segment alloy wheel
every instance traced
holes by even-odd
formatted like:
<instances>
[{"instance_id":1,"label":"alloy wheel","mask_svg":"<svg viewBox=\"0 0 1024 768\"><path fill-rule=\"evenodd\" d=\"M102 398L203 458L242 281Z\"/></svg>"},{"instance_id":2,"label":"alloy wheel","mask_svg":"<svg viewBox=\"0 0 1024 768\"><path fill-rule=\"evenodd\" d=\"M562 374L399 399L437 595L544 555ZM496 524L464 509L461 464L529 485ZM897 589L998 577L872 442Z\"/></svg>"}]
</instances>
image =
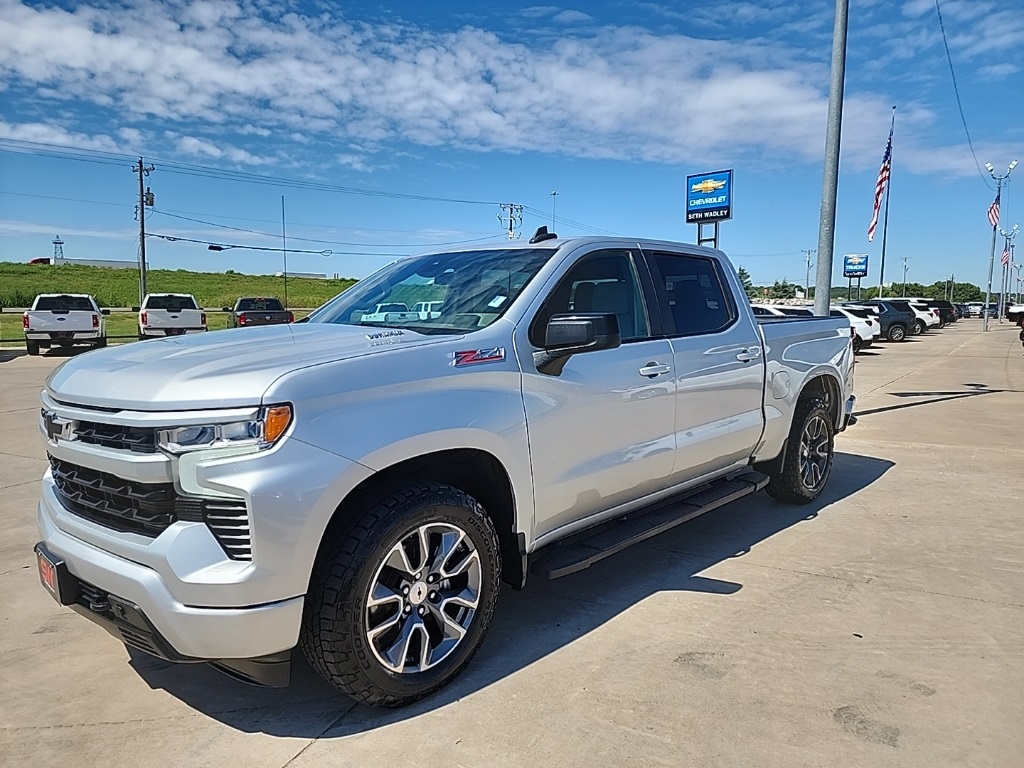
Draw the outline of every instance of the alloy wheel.
<instances>
[{"instance_id":1,"label":"alloy wheel","mask_svg":"<svg viewBox=\"0 0 1024 768\"><path fill-rule=\"evenodd\" d=\"M799 471L802 483L810 490L815 490L824 482L827 477L831 455L829 427L822 415L816 415L805 424L801 439L799 465Z\"/></svg>"},{"instance_id":2,"label":"alloy wheel","mask_svg":"<svg viewBox=\"0 0 1024 768\"><path fill-rule=\"evenodd\" d=\"M457 526L447 523L426 523L405 534L385 555L371 582L365 610L365 629L370 648L378 661L391 672L398 674L412 674L425 671L440 663L454 651L470 629L479 604L483 580L480 556L468 535Z\"/></svg>"}]
</instances>

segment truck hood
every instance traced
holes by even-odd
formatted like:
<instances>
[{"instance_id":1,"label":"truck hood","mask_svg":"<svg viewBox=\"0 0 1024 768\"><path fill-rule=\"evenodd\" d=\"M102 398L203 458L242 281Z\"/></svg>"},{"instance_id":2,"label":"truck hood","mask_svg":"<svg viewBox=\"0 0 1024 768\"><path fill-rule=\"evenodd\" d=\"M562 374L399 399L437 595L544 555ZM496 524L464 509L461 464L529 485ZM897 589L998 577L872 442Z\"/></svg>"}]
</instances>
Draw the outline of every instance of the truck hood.
<instances>
[{"instance_id":1,"label":"truck hood","mask_svg":"<svg viewBox=\"0 0 1024 768\"><path fill-rule=\"evenodd\" d=\"M312 323L299 325L265 326L167 338L109 347L70 359L50 374L45 386L51 397L68 403L109 408L146 411L253 406L259 404L268 387L280 376L304 367L393 351L400 348L451 342L453 336L428 336L405 330Z\"/></svg>"}]
</instances>

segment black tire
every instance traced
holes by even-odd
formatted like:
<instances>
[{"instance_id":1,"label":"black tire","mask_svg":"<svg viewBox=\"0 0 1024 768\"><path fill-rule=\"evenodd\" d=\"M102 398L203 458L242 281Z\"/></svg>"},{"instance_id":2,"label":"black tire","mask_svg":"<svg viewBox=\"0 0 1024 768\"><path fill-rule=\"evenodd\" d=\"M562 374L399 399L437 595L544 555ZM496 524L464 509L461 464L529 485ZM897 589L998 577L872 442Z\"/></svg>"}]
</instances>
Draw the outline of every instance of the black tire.
<instances>
[{"instance_id":1,"label":"black tire","mask_svg":"<svg viewBox=\"0 0 1024 768\"><path fill-rule=\"evenodd\" d=\"M40 354L40 347L39 342L26 341L27 354L31 356L36 356Z\"/></svg>"},{"instance_id":2,"label":"black tire","mask_svg":"<svg viewBox=\"0 0 1024 768\"><path fill-rule=\"evenodd\" d=\"M818 497L827 483L832 469L834 453L834 423L824 400L819 397L799 399L795 410L793 423L785 448L781 470L771 476L767 489L768 494L778 501L795 504L807 504ZM810 449L820 461L820 472L808 471L806 440L808 429L816 436L810 439Z\"/></svg>"},{"instance_id":3,"label":"black tire","mask_svg":"<svg viewBox=\"0 0 1024 768\"><path fill-rule=\"evenodd\" d=\"M906 328L900 324L892 324L887 332L887 339L891 342L903 342L906 338Z\"/></svg>"},{"instance_id":4,"label":"black tire","mask_svg":"<svg viewBox=\"0 0 1024 768\"><path fill-rule=\"evenodd\" d=\"M107 341L106 337L101 337L97 342L94 347L98 349L107 347Z\"/></svg>"},{"instance_id":5,"label":"black tire","mask_svg":"<svg viewBox=\"0 0 1024 768\"><path fill-rule=\"evenodd\" d=\"M306 598L299 645L311 665L324 679L355 700L371 706L396 707L407 705L440 689L459 675L479 649L495 611L500 582L500 548L493 523L477 500L455 487L431 482L415 482L399 488L377 502L366 505L365 512L347 524L328 530L314 569ZM380 649L369 636L371 615L367 604L371 588L384 581L385 559L426 524L452 527L465 534L479 558L478 603L464 625L465 634L446 655L427 669L405 672L389 668L378 655ZM429 582L430 566L420 569L424 576L398 596L405 581L394 581L394 632L417 632L404 617L415 604L424 621L433 621L432 628L440 627L429 612L424 616L426 598L415 603L415 592ZM417 635L420 645L432 643L427 629ZM404 668L414 650L408 642L401 663ZM450 583L443 581L425 589L439 589ZM410 554L426 563L430 557ZM389 624L386 618L378 627Z\"/></svg>"},{"instance_id":6,"label":"black tire","mask_svg":"<svg viewBox=\"0 0 1024 768\"><path fill-rule=\"evenodd\" d=\"M141 327L139 327L138 330L138 340L146 340L147 337L144 334Z\"/></svg>"},{"instance_id":7,"label":"black tire","mask_svg":"<svg viewBox=\"0 0 1024 768\"><path fill-rule=\"evenodd\" d=\"M926 323L923 320L919 319L915 322L915 328L914 335L920 335L925 333L927 329Z\"/></svg>"},{"instance_id":8,"label":"black tire","mask_svg":"<svg viewBox=\"0 0 1024 768\"><path fill-rule=\"evenodd\" d=\"M862 348L862 341L859 335L854 335L853 340L853 348L854 354L859 354Z\"/></svg>"}]
</instances>

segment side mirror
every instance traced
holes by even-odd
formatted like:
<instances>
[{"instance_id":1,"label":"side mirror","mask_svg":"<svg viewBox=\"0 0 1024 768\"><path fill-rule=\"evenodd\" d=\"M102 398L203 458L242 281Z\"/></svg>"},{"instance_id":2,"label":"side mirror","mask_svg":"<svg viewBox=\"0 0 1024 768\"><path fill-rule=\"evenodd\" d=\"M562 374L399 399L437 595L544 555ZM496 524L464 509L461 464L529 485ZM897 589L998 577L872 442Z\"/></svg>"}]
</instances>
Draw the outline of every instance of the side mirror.
<instances>
[{"instance_id":1,"label":"side mirror","mask_svg":"<svg viewBox=\"0 0 1024 768\"><path fill-rule=\"evenodd\" d=\"M109 316L111 312L110 309L101 309L100 311L102 315L107 316Z\"/></svg>"},{"instance_id":2,"label":"side mirror","mask_svg":"<svg viewBox=\"0 0 1024 768\"><path fill-rule=\"evenodd\" d=\"M130 308L132 312L138 312L140 311L140 307L138 306L134 306Z\"/></svg>"},{"instance_id":3,"label":"side mirror","mask_svg":"<svg viewBox=\"0 0 1024 768\"><path fill-rule=\"evenodd\" d=\"M558 376L569 357L575 354L615 348L621 345L621 336L617 315L610 313L580 313L554 315L548 322L545 331L544 349L533 354L539 372Z\"/></svg>"}]
</instances>

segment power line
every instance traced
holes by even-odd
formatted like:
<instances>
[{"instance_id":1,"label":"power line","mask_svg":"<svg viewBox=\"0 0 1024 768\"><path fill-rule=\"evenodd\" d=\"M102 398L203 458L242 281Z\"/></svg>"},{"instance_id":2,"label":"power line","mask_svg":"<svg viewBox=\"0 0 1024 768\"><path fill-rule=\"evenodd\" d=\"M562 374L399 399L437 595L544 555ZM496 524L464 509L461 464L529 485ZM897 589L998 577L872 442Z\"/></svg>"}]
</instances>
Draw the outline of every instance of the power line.
<instances>
[{"instance_id":1,"label":"power line","mask_svg":"<svg viewBox=\"0 0 1024 768\"><path fill-rule=\"evenodd\" d=\"M979 173L985 184L989 189L993 189L983 173L975 153L965 117L958 89L957 83L943 21L939 4L939 0L935 0L935 6L938 18L943 42L952 80L954 91L959 112L971 153Z\"/></svg>"},{"instance_id":2,"label":"power line","mask_svg":"<svg viewBox=\"0 0 1024 768\"><path fill-rule=\"evenodd\" d=\"M307 242L331 245L374 247L426 247L438 245L452 245L474 243L498 239L492 236L455 241L418 243L377 243L337 241L300 237L292 235L289 239ZM189 217L161 210L153 210L154 213L178 219L229 230L271 237L277 237L275 234L244 228L231 226Z\"/></svg>"},{"instance_id":3,"label":"power line","mask_svg":"<svg viewBox=\"0 0 1024 768\"><path fill-rule=\"evenodd\" d=\"M238 249L276 252L283 252L284 248L278 248L236 244L222 243L156 233L147 233L146 237L154 237L173 242L185 242L210 246L215 246L210 250L221 250ZM291 253L303 253L321 255L326 257L336 255L391 257L404 257L410 254L400 253L337 252L328 249L322 250L309 250L287 249Z\"/></svg>"}]
</instances>

